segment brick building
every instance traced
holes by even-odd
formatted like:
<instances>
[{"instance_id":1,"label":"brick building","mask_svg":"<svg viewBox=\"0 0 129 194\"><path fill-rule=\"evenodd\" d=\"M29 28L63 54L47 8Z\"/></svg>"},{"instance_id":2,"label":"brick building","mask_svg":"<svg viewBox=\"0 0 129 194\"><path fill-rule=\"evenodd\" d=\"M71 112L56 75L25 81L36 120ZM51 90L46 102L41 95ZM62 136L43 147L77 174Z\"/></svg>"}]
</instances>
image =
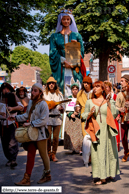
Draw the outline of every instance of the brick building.
<instances>
[{"instance_id":1,"label":"brick building","mask_svg":"<svg viewBox=\"0 0 129 194\"><path fill-rule=\"evenodd\" d=\"M122 57L121 56L121 60L120 62L116 61L112 61L111 64L109 60L108 65L114 65L116 68L115 74L115 78L112 78L112 81L110 78L110 82L111 81L114 83L119 83L121 78L121 76L123 76L125 74L129 74L129 57L126 56ZM93 60L93 70L92 74L94 75L91 76L94 82L97 77L99 80L99 61L100 60L97 59ZM84 58L84 62L87 69L89 72L89 64L90 64L89 62L91 57L91 53L87 54L85 54Z\"/></svg>"},{"instance_id":2,"label":"brick building","mask_svg":"<svg viewBox=\"0 0 129 194\"><path fill-rule=\"evenodd\" d=\"M40 73L41 69L38 67L31 67L31 65L30 64L26 65L24 64L20 64L18 69L15 69L14 72L11 73L11 84L12 86L16 86L18 87L22 86L22 85L26 87L30 87L35 83L42 83L42 81L40 77Z\"/></svg>"},{"instance_id":3,"label":"brick building","mask_svg":"<svg viewBox=\"0 0 129 194\"><path fill-rule=\"evenodd\" d=\"M84 55L84 60L83 58L85 66L89 68L89 62L91 54L92 53L89 53Z\"/></svg>"},{"instance_id":4,"label":"brick building","mask_svg":"<svg viewBox=\"0 0 129 194\"><path fill-rule=\"evenodd\" d=\"M94 59L93 61L93 55L90 53L86 54L84 56L84 63L86 67L87 75L90 74L90 78L91 77L93 82L99 79L99 60L98 59Z\"/></svg>"},{"instance_id":5,"label":"brick building","mask_svg":"<svg viewBox=\"0 0 129 194\"><path fill-rule=\"evenodd\" d=\"M116 67L116 79L115 77L116 81L117 82L118 82L119 84L121 76L123 76L125 74L129 74L129 57L125 56L120 58L122 59L119 63L118 61L115 63Z\"/></svg>"}]
</instances>

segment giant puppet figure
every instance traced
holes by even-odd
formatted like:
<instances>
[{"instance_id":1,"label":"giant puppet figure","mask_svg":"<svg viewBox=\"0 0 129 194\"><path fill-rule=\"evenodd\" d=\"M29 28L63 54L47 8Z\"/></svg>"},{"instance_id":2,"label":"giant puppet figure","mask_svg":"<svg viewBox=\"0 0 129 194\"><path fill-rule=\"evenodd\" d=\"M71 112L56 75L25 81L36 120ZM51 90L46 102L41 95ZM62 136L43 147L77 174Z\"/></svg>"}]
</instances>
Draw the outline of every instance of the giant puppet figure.
<instances>
[{"instance_id":1,"label":"giant puppet figure","mask_svg":"<svg viewBox=\"0 0 129 194\"><path fill-rule=\"evenodd\" d=\"M75 81L79 80L80 83L82 83L83 77L86 76L86 69L83 62L82 58L84 57L84 52L83 41L81 36L78 32L78 30L73 16L70 10L62 10L60 14L58 16L58 20L57 24L56 33L53 33L50 38L50 52L49 56L52 73L53 76L57 82L61 90L65 97L67 97L71 94L67 91L67 84L70 85L70 81L72 77L73 77ZM81 50L81 57L80 55L81 66L77 68L73 67L69 62L70 61L66 61L65 54L65 44L69 42L80 42Z\"/></svg>"}]
</instances>

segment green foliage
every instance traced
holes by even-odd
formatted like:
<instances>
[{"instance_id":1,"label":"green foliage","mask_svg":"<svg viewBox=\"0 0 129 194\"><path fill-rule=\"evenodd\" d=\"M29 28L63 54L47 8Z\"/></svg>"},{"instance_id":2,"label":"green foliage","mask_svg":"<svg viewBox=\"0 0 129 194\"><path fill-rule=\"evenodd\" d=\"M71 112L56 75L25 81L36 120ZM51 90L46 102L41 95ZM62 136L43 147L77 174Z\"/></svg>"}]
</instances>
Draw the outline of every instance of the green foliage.
<instances>
[{"instance_id":1,"label":"green foliage","mask_svg":"<svg viewBox=\"0 0 129 194\"><path fill-rule=\"evenodd\" d=\"M36 32L40 29L40 39L42 44L49 44L49 37L55 30L57 22L57 17L61 9L65 7L73 9L73 14L75 17L78 29L83 38L85 50L86 53L92 52L97 59L98 56L101 62L103 55L107 62L108 58L110 58L114 60L119 59L118 50L121 55L129 55L129 0L120 1L120 0L82 0L42 0L30 0L32 1L24 0L7 0L9 1L0 0L0 41L0 64L6 64L9 70L12 71L17 65L17 64L21 63L20 59L14 60L10 62L9 55L10 57L10 45L13 44L17 45L21 45L29 41L34 49L36 45L34 43L38 37L30 35L30 32ZM33 64L34 59L36 64L42 64L39 60L35 60L36 56L31 55L32 50L27 50L24 54L24 62ZM31 14L31 10L41 10L42 15L39 13L33 16ZM15 60L16 64L13 62Z\"/></svg>"},{"instance_id":2,"label":"green foliage","mask_svg":"<svg viewBox=\"0 0 129 194\"><path fill-rule=\"evenodd\" d=\"M12 62L16 64L17 64L17 66L22 63L26 64L27 66L29 63L32 64L33 56L32 51L33 53L33 51L24 46L18 46L16 47L15 48L12 54Z\"/></svg>"},{"instance_id":3,"label":"green foliage","mask_svg":"<svg viewBox=\"0 0 129 194\"><path fill-rule=\"evenodd\" d=\"M43 18L43 24L41 30L41 36L40 36L42 44L48 43L50 35L55 29L57 20L57 16L61 8L64 7L64 3L66 8L72 8L74 14L78 29L83 38L85 51L87 53L92 52L95 58L99 57L101 65L101 69L103 60L102 57L106 59L104 63L107 63L108 59L110 58L114 60L120 59L118 52L122 55L126 54L129 55L129 0L120 1L112 0L77 0L79 1L71 0L67 0L62 4L58 2L55 7L55 9L52 9L50 13L48 7L48 12ZM103 68L106 68L105 64ZM52 2L55 3L55 1Z\"/></svg>"},{"instance_id":4,"label":"green foliage","mask_svg":"<svg viewBox=\"0 0 129 194\"><path fill-rule=\"evenodd\" d=\"M2 71L7 71L8 69L6 65L2 64L1 63L1 67Z\"/></svg>"},{"instance_id":5,"label":"green foliage","mask_svg":"<svg viewBox=\"0 0 129 194\"><path fill-rule=\"evenodd\" d=\"M31 66L36 66L41 68L41 73L40 71L41 75L40 76L44 84L47 80L51 74L51 71L49 63L49 56L46 54L42 54L36 51L33 51L29 49L24 46L16 46L14 50L12 56L12 62L16 64L17 64L17 66L21 64L22 63L24 63L26 65L31 64Z\"/></svg>"},{"instance_id":6,"label":"green foliage","mask_svg":"<svg viewBox=\"0 0 129 194\"><path fill-rule=\"evenodd\" d=\"M29 41L32 47L34 48L37 46L33 43L37 40L37 37L30 34L30 31L34 33L38 31L38 26L39 14L35 15L31 15L31 11L34 10L41 8L44 6L42 0L7 0L9 1L0 0L0 64L6 64L11 71L12 71L15 66L16 65L9 62L11 61L6 59L10 54L10 45L15 44L16 46L19 45L23 44Z\"/></svg>"},{"instance_id":7,"label":"green foliage","mask_svg":"<svg viewBox=\"0 0 129 194\"><path fill-rule=\"evenodd\" d=\"M49 56L46 54L42 54L36 51L32 51L33 55L32 66L36 66L40 67L42 71L39 73L41 73L40 76L44 84L45 84L47 80L50 76L51 74L51 70L49 62Z\"/></svg>"}]
</instances>

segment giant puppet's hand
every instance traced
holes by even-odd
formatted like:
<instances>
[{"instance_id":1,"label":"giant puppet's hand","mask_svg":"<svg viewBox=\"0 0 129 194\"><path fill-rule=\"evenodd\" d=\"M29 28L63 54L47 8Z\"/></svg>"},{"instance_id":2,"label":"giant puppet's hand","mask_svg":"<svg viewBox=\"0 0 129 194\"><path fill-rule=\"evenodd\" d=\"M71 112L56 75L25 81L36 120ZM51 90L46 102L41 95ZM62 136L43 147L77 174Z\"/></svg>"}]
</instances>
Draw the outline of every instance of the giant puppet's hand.
<instances>
[{"instance_id":1,"label":"giant puppet's hand","mask_svg":"<svg viewBox=\"0 0 129 194\"><path fill-rule=\"evenodd\" d=\"M65 68L66 68L70 69L73 68L73 65L72 65L67 61L65 59L64 64ZM71 42L77 42L77 40L71 40Z\"/></svg>"},{"instance_id":2,"label":"giant puppet's hand","mask_svg":"<svg viewBox=\"0 0 129 194\"><path fill-rule=\"evenodd\" d=\"M71 42L77 42L77 40L73 40L75 39L71 40Z\"/></svg>"},{"instance_id":3,"label":"giant puppet's hand","mask_svg":"<svg viewBox=\"0 0 129 194\"><path fill-rule=\"evenodd\" d=\"M64 67L70 69L74 67L69 63L69 62L65 60L64 63Z\"/></svg>"}]
</instances>

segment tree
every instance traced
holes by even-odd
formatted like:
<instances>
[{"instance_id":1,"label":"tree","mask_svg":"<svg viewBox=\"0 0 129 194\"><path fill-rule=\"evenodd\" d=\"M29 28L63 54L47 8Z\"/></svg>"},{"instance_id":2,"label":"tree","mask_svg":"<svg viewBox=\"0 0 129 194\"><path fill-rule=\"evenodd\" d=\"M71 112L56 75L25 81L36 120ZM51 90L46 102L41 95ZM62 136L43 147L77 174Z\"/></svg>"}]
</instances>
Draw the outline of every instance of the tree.
<instances>
[{"instance_id":1,"label":"tree","mask_svg":"<svg viewBox=\"0 0 129 194\"><path fill-rule=\"evenodd\" d=\"M15 47L14 51L13 49L12 57L11 61L18 66L19 64L23 63L27 65L30 63L31 64L32 64L33 58L33 53L32 55L33 51L24 46L18 46L16 47Z\"/></svg>"},{"instance_id":2,"label":"tree","mask_svg":"<svg viewBox=\"0 0 129 194\"><path fill-rule=\"evenodd\" d=\"M40 72L40 76L44 84L46 84L47 79L49 78L51 74L51 70L49 62L49 56L46 54L42 54L36 51L32 51L33 53L33 57L32 66L38 66L43 70Z\"/></svg>"},{"instance_id":3,"label":"tree","mask_svg":"<svg viewBox=\"0 0 129 194\"><path fill-rule=\"evenodd\" d=\"M17 68L21 63L24 63L26 65L31 64L31 66L37 66L41 68L40 76L44 84L45 84L47 80L50 76L51 75L51 71L49 61L49 56L46 54L42 54L36 51L33 51L24 46L16 46L14 50L12 56L12 62L15 64L17 64Z\"/></svg>"},{"instance_id":4,"label":"tree","mask_svg":"<svg viewBox=\"0 0 129 194\"><path fill-rule=\"evenodd\" d=\"M122 1L118 0L119 1L113 0L102 0L104 1L96 0L98 1L90 0L77 0L79 1L72 0L68 0L64 3L66 8L73 8L73 14L77 23L78 29L83 38L85 50L86 53L92 52L95 58L99 58L99 79L103 81L107 78L107 71L108 59L115 60L120 60L120 55L129 55L129 1L127 0ZM48 43L48 38L56 27L57 16L60 10L64 5L63 3L61 4L58 2L55 7L55 10L51 10L51 14L48 8L48 13L43 17L43 21L44 21L41 32L41 42ZM54 23L51 25L51 21Z\"/></svg>"},{"instance_id":5,"label":"tree","mask_svg":"<svg viewBox=\"0 0 129 194\"><path fill-rule=\"evenodd\" d=\"M31 11L37 9L37 10L41 9L44 5L45 0L44 1L40 0L7 0L9 1L0 0L0 64L6 64L8 68L12 71L15 66L15 64L11 63L7 58L10 54L10 45L14 44L16 45L20 45L25 43L29 41L30 42L32 47L34 48L36 47L35 42L38 38L35 36L30 34L30 31L34 33L38 31L38 26L39 14L35 15L31 15Z\"/></svg>"}]
</instances>

